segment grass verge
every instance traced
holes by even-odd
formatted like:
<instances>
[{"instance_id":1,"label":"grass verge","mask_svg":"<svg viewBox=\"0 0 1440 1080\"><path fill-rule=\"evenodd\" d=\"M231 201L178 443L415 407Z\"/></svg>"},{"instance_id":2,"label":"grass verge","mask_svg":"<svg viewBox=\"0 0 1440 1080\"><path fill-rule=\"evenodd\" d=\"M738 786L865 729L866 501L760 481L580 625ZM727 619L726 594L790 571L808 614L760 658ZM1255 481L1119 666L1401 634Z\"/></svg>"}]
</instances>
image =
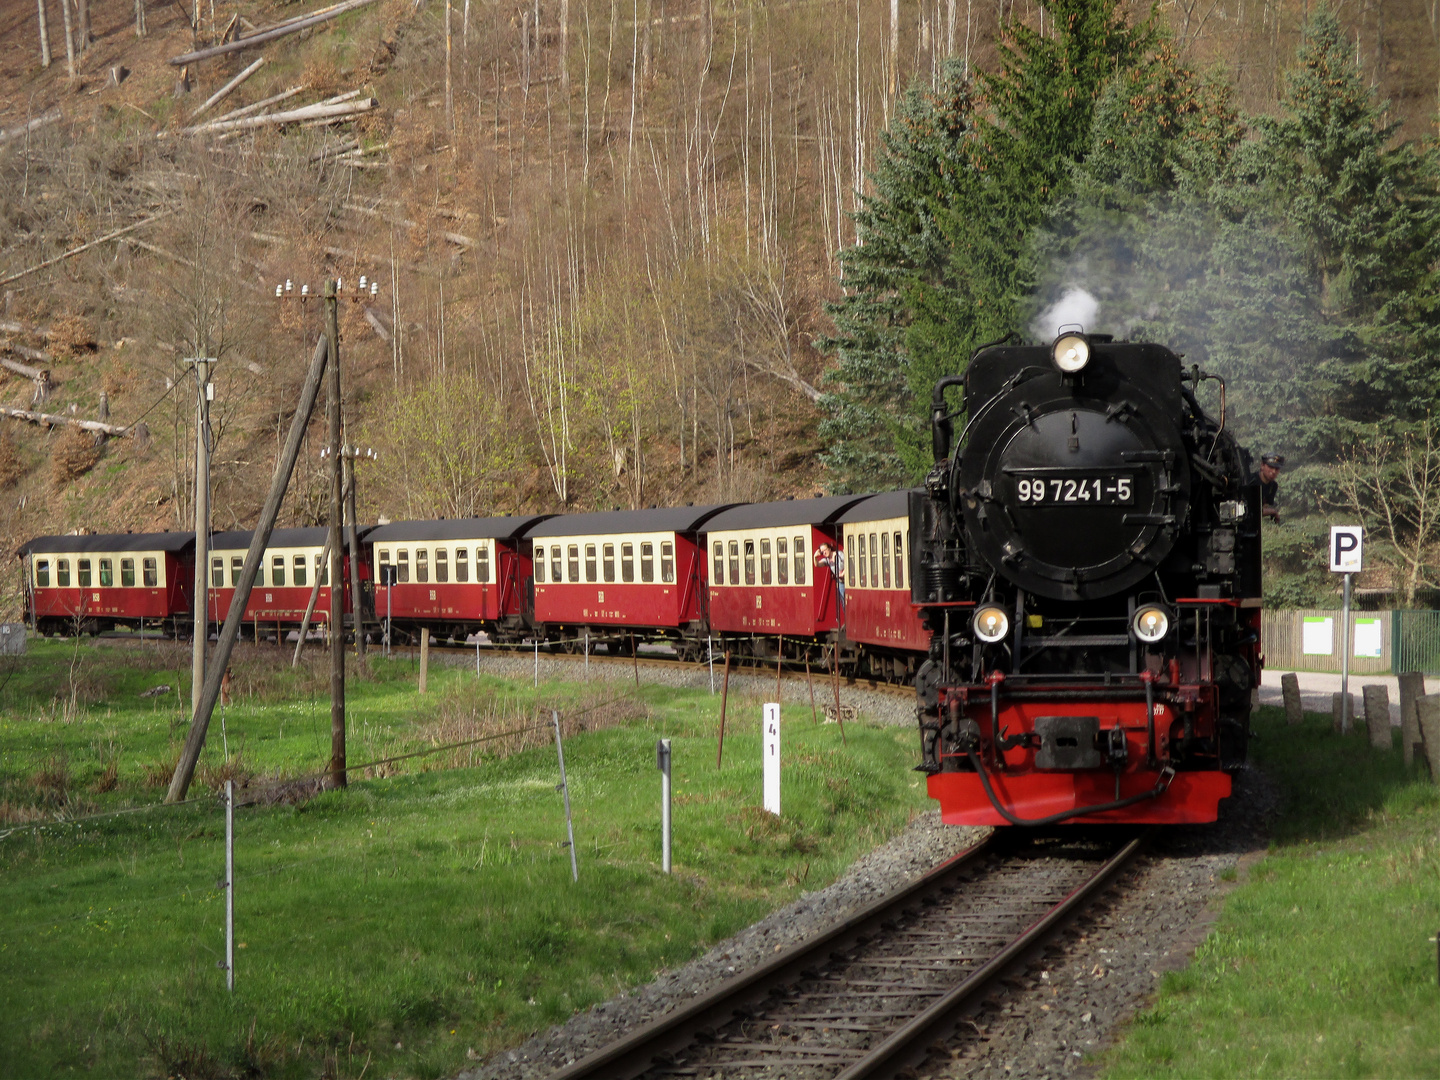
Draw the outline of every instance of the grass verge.
<instances>
[{"instance_id":1,"label":"grass verge","mask_svg":"<svg viewBox=\"0 0 1440 1080\"><path fill-rule=\"evenodd\" d=\"M1103 1063L1107 1077L1415 1077L1440 1075L1440 994L1434 938L1440 926L1440 791L1420 768L1405 770L1396 731L1393 751L1372 751L1365 734L1335 735L1328 716L1308 715L1301 727L1287 728L1279 709L1261 708L1251 757L1282 789L1284 805L1267 857L1226 900L1222 917L1187 969L1164 977L1155 1005L1141 1013Z\"/></svg>"},{"instance_id":2,"label":"grass verge","mask_svg":"<svg viewBox=\"0 0 1440 1080\"><path fill-rule=\"evenodd\" d=\"M242 806L236 817L237 988L231 997L216 966L223 952L223 815L213 801L155 810L164 788L153 786L184 728L183 651L163 647L152 654L102 642L99 646L40 643L0 681L0 780L7 828L56 816L131 808L140 812L13 832L0 842L0 1071L3 1075L440 1077L690 957L801 892L821 886L929 805L914 772L913 731L847 724L848 745L802 710L784 728L785 816L760 812L759 702L732 696L724 770L715 769L718 702L707 693L656 688L513 683L451 668L432 669L428 699L418 698L405 661L377 665L377 675L352 683L350 760L451 742L554 706L578 715L565 742L581 880L572 883L553 742L544 734L399 762L337 791L289 803ZM213 780L232 765L239 745L253 781L312 772L328 757L328 701L306 688L324 676L248 653L237 666L237 699L227 713L228 763L213 732L206 765ZM675 874L660 874L655 738L673 739ZM172 691L145 699L137 694L168 681Z\"/></svg>"}]
</instances>

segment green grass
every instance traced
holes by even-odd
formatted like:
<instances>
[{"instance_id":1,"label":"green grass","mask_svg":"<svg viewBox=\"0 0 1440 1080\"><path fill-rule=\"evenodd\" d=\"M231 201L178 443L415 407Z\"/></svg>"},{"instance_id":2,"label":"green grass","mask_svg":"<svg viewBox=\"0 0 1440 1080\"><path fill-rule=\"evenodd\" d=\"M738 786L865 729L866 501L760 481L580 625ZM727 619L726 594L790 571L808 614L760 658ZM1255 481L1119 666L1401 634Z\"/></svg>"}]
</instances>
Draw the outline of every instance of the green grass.
<instances>
[{"instance_id":1,"label":"green grass","mask_svg":"<svg viewBox=\"0 0 1440 1080\"><path fill-rule=\"evenodd\" d=\"M1279 709L1261 709L1252 758L1284 790L1284 809L1267 856L1227 899L1222 917L1188 969L1165 976L1155 1005L1141 1014L1105 1062L1108 1077L1415 1077L1440 1075L1440 1005L1434 937L1440 928L1440 790L1419 770L1404 769L1397 731L1393 752L1372 751L1363 731L1344 737L1332 734L1329 718L1311 714L1299 728L1286 728Z\"/></svg>"},{"instance_id":2,"label":"green grass","mask_svg":"<svg viewBox=\"0 0 1440 1080\"><path fill-rule=\"evenodd\" d=\"M807 709L786 713L784 817L760 812L758 701L732 698L723 772L715 770L717 700L706 693L646 687L511 683L458 669L432 670L429 698L415 695L410 662L395 661L351 685L351 761L508 724L552 703L572 713L604 701L565 742L581 881L572 884L553 744L542 732L502 756L453 751L396 765L402 771L292 805L241 807L236 816L237 988L227 995L217 963L223 953L223 815L211 801L17 832L0 841L0 1075L442 1076L486 1055L690 957L804 890L819 887L926 806L911 731L847 724L848 747L834 727L814 726ZM42 642L0 677L0 789L9 826L30 816L154 806L164 792L144 779L184 734L183 649ZM291 673L261 650L236 663L237 700L226 713L227 738L257 782L314 771L329 754L324 665ZM674 740L676 873L661 875L654 739ZM211 779L223 774L217 725L206 757ZM182 692L140 700L139 690L166 681ZM44 778L64 768L66 795ZM115 789L99 788L115 761Z\"/></svg>"}]
</instances>

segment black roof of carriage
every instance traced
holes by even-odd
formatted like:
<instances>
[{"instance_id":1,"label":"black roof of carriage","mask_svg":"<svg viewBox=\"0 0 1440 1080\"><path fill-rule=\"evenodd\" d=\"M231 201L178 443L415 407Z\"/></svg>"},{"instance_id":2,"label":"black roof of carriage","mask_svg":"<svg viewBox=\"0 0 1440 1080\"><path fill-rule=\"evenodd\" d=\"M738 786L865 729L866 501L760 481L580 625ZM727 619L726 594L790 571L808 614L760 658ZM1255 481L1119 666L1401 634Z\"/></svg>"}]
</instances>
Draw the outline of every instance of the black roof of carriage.
<instances>
[{"instance_id":1,"label":"black roof of carriage","mask_svg":"<svg viewBox=\"0 0 1440 1080\"><path fill-rule=\"evenodd\" d=\"M324 546L327 538L328 526L273 529L267 548ZM210 534L209 550L248 550L255 530L232 530ZM359 535L365 535L366 529L362 527Z\"/></svg>"},{"instance_id":2,"label":"black roof of carriage","mask_svg":"<svg viewBox=\"0 0 1440 1080\"><path fill-rule=\"evenodd\" d=\"M841 523L861 521L876 521L909 516L909 490L901 490L881 493L864 498L840 515L836 520Z\"/></svg>"},{"instance_id":3,"label":"black roof of carriage","mask_svg":"<svg viewBox=\"0 0 1440 1080\"><path fill-rule=\"evenodd\" d=\"M95 534L45 536L33 538L19 549L18 555L53 553L91 552L158 551L177 553L194 546L194 537L192 532L160 532L155 533Z\"/></svg>"},{"instance_id":4,"label":"black roof of carriage","mask_svg":"<svg viewBox=\"0 0 1440 1080\"><path fill-rule=\"evenodd\" d=\"M780 502L745 504L718 515L708 521L704 531L708 533L743 529L779 527L808 524L817 525L832 523L846 510L868 496L864 494L827 496L802 500L788 500Z\"/></svg>"},{"instance_id":5,"label":"black roof of carriage","mask_svg":"<svg viewBox=\"0 0 1440 1080\"><path fill-rule=\"evenodd\" d=\"M531 538L617 534L621 533L696 532L705 521L736 504L722 504L609 511L557 516L544 520L526 534Z\"/></svg>"},{"instance_id":6,"label":"black roof of carriage","mask_svg":"<svg viewBox=\"0 0 1440 1080\"><path fill-rule=\"evenodd\" d=\"M465 539L506 539L524 535L527 529L553 515L516 515L472 518L442 519L437 521L418 520L397 522L380 526L367 535L367 542L425 541Z\"/></svg>"}]
</instances>

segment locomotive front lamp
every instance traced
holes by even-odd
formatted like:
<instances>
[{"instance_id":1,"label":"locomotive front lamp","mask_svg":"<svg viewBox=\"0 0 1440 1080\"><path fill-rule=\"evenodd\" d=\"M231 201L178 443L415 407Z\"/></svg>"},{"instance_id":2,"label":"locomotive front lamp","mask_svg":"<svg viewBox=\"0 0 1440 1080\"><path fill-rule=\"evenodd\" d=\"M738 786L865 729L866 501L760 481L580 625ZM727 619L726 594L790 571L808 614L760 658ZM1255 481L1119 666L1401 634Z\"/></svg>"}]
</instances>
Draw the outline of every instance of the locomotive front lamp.
<instances>
[{"instance_id":1,"label":"locomotive front lamp","mask_svg":"<svg viewBox=\"0 0 1440 1080\"><path fill-rule=\"evenodd\" d=\"M1052 346L1052 359L1057 368L1065 374L1075 374L1084 369L1088 363L1090 356L1090 347L1088 341L1083 334L1070 332L1062 334L1057 338Z\"/></svg>"},{"instance_id":2,"label":"locomotive front lamp","mask_svg":"<svg viewBox=\"0 0 1440 1080\"><path fill-rule=\"evenodd\" d=\"M1134 616L1133 629L1137 638L1144 643L1151 644L1159 642L1168 634L1170 627L1170 615L1163 607L1151 605L1139 609Z\"/></svg>"},{"instance_id":3,"label":"locomotive front lamp","mask_svg":"<svg viewBox=\"0 0 1440 1080\"><path fill-rule=\"evenodd\" d=\"M993 644L1004 640L1009 634L1009 619L1004 609L993 605L983 607L976 611L973 621L973 628L976 636L986 643Z\"/></svg>"}]
</instances>

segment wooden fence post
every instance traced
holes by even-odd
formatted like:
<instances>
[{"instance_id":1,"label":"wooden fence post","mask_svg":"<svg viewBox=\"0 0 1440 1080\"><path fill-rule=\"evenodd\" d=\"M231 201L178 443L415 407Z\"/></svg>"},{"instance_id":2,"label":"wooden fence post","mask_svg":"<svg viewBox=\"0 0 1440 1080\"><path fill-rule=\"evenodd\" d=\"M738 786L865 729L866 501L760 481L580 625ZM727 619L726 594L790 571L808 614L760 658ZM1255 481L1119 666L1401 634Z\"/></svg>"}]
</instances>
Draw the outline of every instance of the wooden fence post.
<instances>
[{"instance_id":1,"label":"wooden fence post","mask_svg":"<svg viewBox=\"0 0 1440 1080\"><path fill-rule=\"evenodd\" d=\"M421 695L427 693L427 689L430 633L428 626L421 626L420 631L420 661L418 691Z\"/></svg>"}]
</instances>

